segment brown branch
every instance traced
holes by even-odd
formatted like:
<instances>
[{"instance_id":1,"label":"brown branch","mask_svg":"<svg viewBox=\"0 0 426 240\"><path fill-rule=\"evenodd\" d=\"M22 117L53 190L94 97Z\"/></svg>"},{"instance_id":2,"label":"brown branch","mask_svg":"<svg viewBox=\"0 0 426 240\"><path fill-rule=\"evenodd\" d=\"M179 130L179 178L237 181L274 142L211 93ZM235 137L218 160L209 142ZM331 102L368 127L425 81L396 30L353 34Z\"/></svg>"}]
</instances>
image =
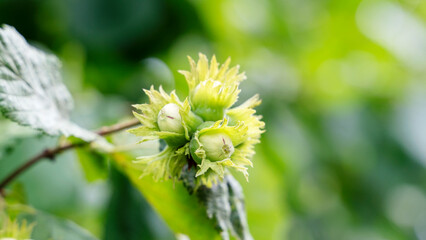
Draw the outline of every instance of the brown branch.
<instances>
[{"instance_id":1,"label":"brown branch","mask_svg":"<svg viewBox=\"0 0 426 240\"><path fill-rule=\"evenodd\" d=\"M54 160L55 156L67 150L83 146L89 144L89 142L80 142L78 143L67 143L63 145L50 149L46 149L39 154L30 159L13 172L0 183L0 192L4 197L4 188L13 180L23 172L41 160L45 159L49 159ZM106 127L103 127L96 133L102 136L108 135L137 125L139 124L139 121L136 119L130 121Z\"/></svg>"}]
</instances>

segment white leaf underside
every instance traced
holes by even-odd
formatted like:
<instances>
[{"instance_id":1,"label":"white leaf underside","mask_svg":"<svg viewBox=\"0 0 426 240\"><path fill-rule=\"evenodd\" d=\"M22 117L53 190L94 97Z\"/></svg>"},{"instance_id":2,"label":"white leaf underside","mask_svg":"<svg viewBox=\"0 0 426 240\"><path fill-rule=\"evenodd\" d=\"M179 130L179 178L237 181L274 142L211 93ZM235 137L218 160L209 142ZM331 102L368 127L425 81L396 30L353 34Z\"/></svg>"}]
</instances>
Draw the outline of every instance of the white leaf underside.
<instances>
[{"instance_id":1,"label":"white leaf underside","mask_svg":"<svg viewBox=\"0 0 426 240\"><path fill-rule=\"evenodd\" d=\"M48 54L34 47L30 46L22 36L12 27L5 25L0 29L0 109L6 117L20 124L40 130L45 133L51 135L57 135L74 136L86 141L92 141L99 137L98 135L82 128L73 123L69 119L69 114L73 106L73 101L71 95L62 81L60 70L61 64L59 60L53 55Z\"/></svg>"}]
</instances>

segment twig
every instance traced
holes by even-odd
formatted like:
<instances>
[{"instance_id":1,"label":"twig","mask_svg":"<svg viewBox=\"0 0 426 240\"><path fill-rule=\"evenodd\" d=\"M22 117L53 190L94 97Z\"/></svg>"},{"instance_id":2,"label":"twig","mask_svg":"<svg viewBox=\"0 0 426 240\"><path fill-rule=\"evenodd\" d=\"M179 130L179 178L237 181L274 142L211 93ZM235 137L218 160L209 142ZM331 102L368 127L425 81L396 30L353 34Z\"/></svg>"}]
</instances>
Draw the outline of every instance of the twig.
<instances>
[{"instance_id":1,"label":"twig","mask_svg":"<svg viewBox=\"0 0 426 240\"><path fill-rule=\"evenodd\" d=\"M1 195L4 195L4 188L14 179L18 176L36 163L43 159L49 159L54 160L55 156L67 150L83 146L89 144L89 142L81 142L77 143L67 143L63 145L50 149L46 149L39 154L30 159L13 172L0 183L0 191ZM102 136L107 135L138 125L139 121L136 119L130 121L106 127L103 127L96 133Z\"/></svg>"}]
</instances>

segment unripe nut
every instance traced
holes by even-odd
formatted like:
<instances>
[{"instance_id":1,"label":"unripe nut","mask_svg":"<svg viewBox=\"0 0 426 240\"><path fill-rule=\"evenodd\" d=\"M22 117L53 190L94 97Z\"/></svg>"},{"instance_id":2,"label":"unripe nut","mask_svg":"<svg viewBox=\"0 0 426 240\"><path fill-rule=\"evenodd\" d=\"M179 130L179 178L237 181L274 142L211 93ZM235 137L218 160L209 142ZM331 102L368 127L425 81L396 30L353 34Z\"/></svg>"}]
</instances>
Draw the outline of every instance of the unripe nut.
<instances>
[{"instance_id":1,"label":"unripe nut","mask_svg":"<svg viewBox=\"0 0 426 240\"><path fill-rule=\"evenodd\" d=\"M182 124L182 120L181 116L179 112L179 106L173 103L168 103L170 104L165 105L159 112L157 119L157 123L160 130L163 131L180 133L184 133L184 129Z\"/></svg>"},{"instance_id":2,"label":"unripe nut","mask_svg":"<svg viewBox=\"0 0 426 240\"><path fill-rule=\"evenodd\" d=\"M211 161L220 161L230 157L234 152L234 147L231 140L228 135L227 135L223 133L214 133L212 134L205 134L200 136L199 139L200 143L202 144L206 154L206 157Z\"/></svg>"}]
</instances>

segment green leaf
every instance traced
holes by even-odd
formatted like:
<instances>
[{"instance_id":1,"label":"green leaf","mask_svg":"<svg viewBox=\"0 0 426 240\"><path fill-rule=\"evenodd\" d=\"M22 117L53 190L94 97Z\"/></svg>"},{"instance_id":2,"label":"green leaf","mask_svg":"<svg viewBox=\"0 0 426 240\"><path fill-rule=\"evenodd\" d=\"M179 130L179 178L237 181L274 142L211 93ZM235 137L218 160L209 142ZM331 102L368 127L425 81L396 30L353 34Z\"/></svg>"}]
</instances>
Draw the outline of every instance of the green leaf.
<instances>
[{"instance_id":1,"label":"green leaf","mask_svg":"<svg viewBox=\"0 0 426 240\"><path fill-rule=\"evenodd\" d=\"M23 37L12 27L4 25L0 30L0 111L8 118L22 125L28 126L41 131L50 135L57 135L74 136L86 141L92 141L98 138L98 135L82 128L73 123L69 120L69 114L73 106L73 101L69 92L63 83L60 71L61 63L54 55L48 54L40 50L29 45Z\"/></svg>"},{"instance_id":2,"label":"green leaf","mask_svg":"<svg viewBox=\"0 0 426 240\"><path fill-rule=\"evenodd\" d=\"M82 167L85 177L88 182L93 182L97 180L102 180L108 178L108 159L107 155L103 154L92 149L87 147L82 148L77 148L76 151L80 164Z\"/></svg>"},{"instance_id":3,"label":"green leaf","mask_svg":"<svg viewBox=\"0 0 426 240\"><path fill-rule=\"evenodd\" d=\"M28 222L32 222L36 223L32 235L32 239L37 240L95 240L97 239L90 234L87 230L82 228L70 220L66 220L55 217L48 214L37 211L35 214L24 214L18 217L24 219Z\"/></svg>"},{"instance_id":4,"label":"green leaf","mask_svg":"<svg viewBox=\"0 0 426 240\"><path fill-rule=\"evenodd\" d=\"M13 184L7 193L7 198L6 200L8 204L14 204L12 203L19 204L23 204L27 203L27 196L25 191L24 186L21 182L17 182Z\"/></svg>"},{"instance_id":5,"label":"green leaf","mask_svg":"<svg viewBox=\"0 0 426 240\"><path fill-rule=\"evenodd\" d=\"M205 208L198 202L196 195L190 195L183 185L179 182L168 181L160 182L156 182L150 177L139 178L141 173L132 163L133 158L122 154L113 154L113 157L120 170L126 174L136 187L144 196L151 205L162 217L175 234L182 234L186 235L191 239L221 239L213 221L208 219Z\"/></svg>"},{"instance_id":6,"label":"green leaf","mask_svg":"<svg viewBox=\"0 0 426 240\"><path fill-rule=\"evenodd\" d=\"M211 188L204 186L198 187L195 176L196 172L196 168L188 168L187 164L182 170L181 179L184 182L174 182L170 181L160 182L155 182L149 177L140 178L141 172L137 170L128 157L122 154L115 154L114 158L123 172L128 176L150 203L165 220L176 234L182 233L190 237L190 239L212 239L217 238L230 239L229 232L237 239L246 240L251 240L253 239L249 231L246 214L244 200L244 196L240 184L230 174L226 174L223 181L213 185Z\"/></svg>"},{"instance_id":7,"label":"green leaf","mask_svg":"<svg viewBox=\"0 0 426 240\"><path fill-rule=\"evenodd\" d=\"M152 240L156 239L167 240L175 239L174 235L164 222L160 220L158 215L154 213L152 208L149 204L124 174L113 167L111 167L110 176L110 184L112 194L106 212L104 240L139 240L143 237L144 240Z\"/></svg>"}]
</instances>

